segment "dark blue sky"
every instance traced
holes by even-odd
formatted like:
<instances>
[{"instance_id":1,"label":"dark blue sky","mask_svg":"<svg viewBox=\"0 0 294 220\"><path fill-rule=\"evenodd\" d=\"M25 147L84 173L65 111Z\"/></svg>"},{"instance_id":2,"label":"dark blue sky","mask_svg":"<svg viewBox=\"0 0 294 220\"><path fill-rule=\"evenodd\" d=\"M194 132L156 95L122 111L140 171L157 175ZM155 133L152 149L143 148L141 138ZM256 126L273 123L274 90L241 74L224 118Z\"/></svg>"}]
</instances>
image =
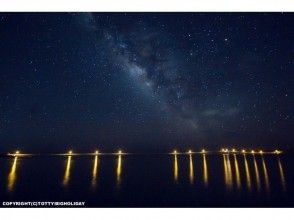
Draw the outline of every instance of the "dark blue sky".
<instances>
[{"instance_id":1,"label":"dark blue sky","mask_svg":"<svg viewBox=\"0 0 294 220\"><path fill-rule=\"evenodd\" d=\"M215 149L222 145L249 146L262 146L288 148L293 146L293 108L294 32L293 28L294 18L293 13L0 13L0 146L3 151L19 148L25 151L44 152L65 151L69 146L80 151L91 151L97 147L105 151L110 151L118 146L134 151L165 151L177 146L187 150L187 146L200 147L204 145Z\"/></svg>"}]
</instances>

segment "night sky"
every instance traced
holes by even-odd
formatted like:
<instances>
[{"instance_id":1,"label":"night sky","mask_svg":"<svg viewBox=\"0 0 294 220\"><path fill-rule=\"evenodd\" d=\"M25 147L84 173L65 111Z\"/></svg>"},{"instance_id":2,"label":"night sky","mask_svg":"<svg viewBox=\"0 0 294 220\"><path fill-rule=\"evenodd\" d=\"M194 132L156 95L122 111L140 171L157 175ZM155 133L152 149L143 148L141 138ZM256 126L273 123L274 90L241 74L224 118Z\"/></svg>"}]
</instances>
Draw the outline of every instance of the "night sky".
<instances>
[{"instance_id":1,"label":"night sky","mask_svg":"<svg viewBox=\"0 0 294 220\"><path fill-rule=\"evenodd\" d=\"M186 150L189 146L196 150L205 145L210 149L217 149L221 146L263 146L270 148L278 146L282 149L293 148L293 122L294 18L294 13L0 13L0 151L4 152L18 148L28 152L63 152L70 147L76 151L88 152L97 148L103 151L111 151L120 147L126 151L139 152L171 151L175 146Z\"/></svg>"}]
</instances>

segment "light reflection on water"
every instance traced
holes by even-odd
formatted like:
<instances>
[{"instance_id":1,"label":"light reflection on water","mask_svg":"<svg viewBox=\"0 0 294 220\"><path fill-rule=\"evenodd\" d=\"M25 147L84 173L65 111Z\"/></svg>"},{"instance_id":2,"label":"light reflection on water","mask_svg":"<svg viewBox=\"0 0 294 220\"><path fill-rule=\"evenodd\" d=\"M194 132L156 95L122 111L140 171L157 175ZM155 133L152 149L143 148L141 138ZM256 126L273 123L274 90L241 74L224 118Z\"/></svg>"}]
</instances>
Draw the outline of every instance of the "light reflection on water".
<instances>
[{"instance_id":1,"label":"light reflection on water","mask_svg":"<svg viewBox=\"0 0 294 220\"><path fill-rule=\"evenodd\" d=\"M98 155L96 155L94 159L93 167L92 176L92 187L95 187L97 183L97 178L98 162Z\"/></svg>"},{"instance_id":2,"label":"light reflection on water","mask_svg":"<svg viewBox=\"0 0 294 220\"><path fill-rule=\"evenodd\" d=\"M240 189L241 187L240 173L239 168L238 160L236 154L232 155L234 156L234 161L235 173L237 188Z\"/></svg>"},{"instance_id":3,"label":"light reflection on water","mask_svg":"<svg viewBox=\"0 0 294 220\"><path fill-rule=\"evenodd\" d=\"M116 174L117 178L117 186L119 187L121 183L121 179L122 167L122 155L118 155L117 162Z\"/></svg>"},{"instance_id":4,"label":"light reflection on water","mask_svg":"<svg viewBox=\"0 0 294 220\"><path fill-rule=\"evenodd\" d=\"M264 174L265 188L268 195L270 192L269 178L267 168L264 157L262 156L261 155L262 162L263 172Z\"/></svg>"},{"instance_id":5,"label":"light reflection on water","mask_svg":"<svg viewBox=\"0 0 294 220\"><path fill-rule=\"evenodd\" d=\"M8 176L7 187L7 188L9 192L13 191L17 176L17 165L18 157L15 157L13 161L13 163L10 171Z\"/></svg>"},{"instance_id":6,"label":"light reflection on water","mask_svg":"<svg viewBox=\"0 0 294 220\"><path fill-rule=\"evenodd\" d=\"M256 160L255 156L253 154L253 160L255 173L256 181L257 190L260 191L260 186L261 188L260 183L260 178L259 171Z\"/></svg>"},{"instance_id":7,"label":"light reflection on water","mask_svg":"<svg viewBox=\"0 0 294 220\"><path fill-rule=\"evenodd\" d=\"M224 173L224 181L227 186L228 180L228 172L226 159L226 155L224 154L221 156L223 157L223 161Z\"/></svg>"},{"instance_id":8,"label":"light reflection on water","mask_svg":"<svg viewBox=\"0 0 294 220\"><path fill-rule=\"evenodd\" d=\"M251 186L252 185L251 182L251 178L250 171L247 159L247 157L244 153L244 164L246 176L246 184L249 191L253 190L252 189Z\"/></svg>"},{"instance_id":9,"label":"light reflection on water","mask_svg":"<svg viewBox=\"0 0 294 220\"><path fill-rule=\"evenodd\" d=\"M194 172L193 159L191 153L189 156L189 179L191 184L195 183L194 182Z\"/></svg>"},{"instance_id":10,"label":"light reflection on water","mask_svg":"<svg viewBox=\"0 0 294 220\"><path fill-rule=\"evenodd\" d=\"M66 186L68 185L70 179L70 175L71 161L72 156L68 156L67 159L66 167L63 180L63 185Z\"/></svg>"},{"instance_id":11,"label":"light reflection on water","mask_svg":"<svg viewBox=\"0 0 294 220\"><path fill-rule=\"evenodd\" d=\"M224 173L224 177L226 188L229 190L231 190L233 186L233 181L232 170L231 166L230 155L226 154L223 154Z\"/></svg>"},{"instance_id":12,"label":"light reflection on water","mask_svg":"<svg viewBox=\"0 0 294 220\"><path fill-rule=\"evenodd\" d=\"M178 158L176 157L178 157L176 153L174 156L174 179L176 183L178 180Z\"/></svg>"},{"instance_id":13,"label":"light reflection on water","mask_svg":"<svg viewBox=\"0 0 294 220\"><path fill-rule=\"evenodd\" d=\"M203 177L204 185L207 186L208 184L208 169L207 165L206 156L205 154L202 155L203 159Z\"/></svg>"},{"instance_id":14,"label":"light reflection on water","mask_svg":"<svg viewBox=\"0 0 294 220\"><path fill-rule=\"evenodd\" d=\"M223 172L224 182L226 189L231 190L235 189L239 190L246 186L248 191L252 191L252 184L257 191L265 191L268 195L271 191L270 184L269 171L266 158L262 155L249 155L243 154L243 163L240 163L241 156L236 154L222 154ZM188 157L188 167L182 169L186 169L188 168L186 177L191 185L198 184L195 181L195 167L194 161L195 157L191 154L187 155L181 155L175 154L173 157L173 177L176 184L179 180L179 157ZM14 191L15 186L17 179L17 172L19 164L19 157L14 157L10 167L7 179L7 191L10 192ZM275 165L275 159L277 167L275 171L276 175L279 179L282 190L286 192L286 180L283 165L278 155L276 158L272 158ZM97 184L98 173L100 173L100 167L99 162L101 158L97 154L93 160L93 164L91 170L89 167L89 172L91 171L91 185L94 189ZM202 154L198 157L202 157L202 162L200 159L199 164L202 169L202 178L204 186L208 186L209 173L208 168L209 155ZM66 164L64 172L62 184L66 187L69 183L71 177L72 155L66 156ZM116 162L116 178L117 186L121 186L122 164L122 155L117 155ZM241 183L243 179L245 183ZM212 171L216 173L216 170ZM253 178L251 177L253 172ZM197 162L196 167L197 169Z\"/></svg>"},{"instance_id":15,"label":"light reflection on water","mask_svg":"<svg viewBox=\"0 0 294 220\"><path fill-rule=\"evenodd\" d=\"M286 181L285 179L283 167L279 157L277 158L279 171L280 175L281 183L283 190L284 191L288 190L286 188Z\"/></svg>"}]
</instances>

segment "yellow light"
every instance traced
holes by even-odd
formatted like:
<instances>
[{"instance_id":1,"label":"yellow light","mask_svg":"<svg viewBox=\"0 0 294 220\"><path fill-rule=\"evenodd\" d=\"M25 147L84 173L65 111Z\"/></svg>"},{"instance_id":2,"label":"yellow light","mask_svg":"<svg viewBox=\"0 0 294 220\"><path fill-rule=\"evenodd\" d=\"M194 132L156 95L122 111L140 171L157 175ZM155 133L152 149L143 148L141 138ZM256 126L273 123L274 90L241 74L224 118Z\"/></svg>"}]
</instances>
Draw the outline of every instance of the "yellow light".
<instances>
[{"instance_id":1,"label":"yellow light","mask_svg":"<svg viewBox=\"0 0 294 220\"><path fill-rule=\"evenodd\" d=\"M200 152L205 153L206 152L205 149L201 149L203 150Z\"/></svg>"},{"instance_id":2,"label":"yellow light","mask_svg":"<svg viewBox=\"0 0 294 220\"><path fill-rule=\"evenodd\" d=\"M100 153L99 152L97 149L95 152L96 155Z\"/></svg>"},{"instance_id":3,"label":"yellow light","mask_svg":"<svg viewBox=\"0 0 294 220\"><path fill-rule=\"evenodd\" d=\"M246 175L246 181L247 187L251 192L251 186L252 186L251 182L251 178L249 166L246 158L246 156L244 153L244 163Z\"/></svg>"},{"instance_id":4,"label":"yellow light","mask_svg":"<svg viewBox=\"0 0 294 220\"><path fill-rule=\"evenodd\" d=\"M258 152L261 154L263 154L263 151L261 150Z\"/></svg>"},{"instance_id":5,"label":"yellow light","mask_svg":"<svg viewBox=\"0 0 294 220\"><path fill-rule=\"evenodd\" d=\"M208 184L208 170L207 165L206 156L205 154L201 155L203 156L203 177L204 185L207 186Z\"/></svg>"},{"instance_id":6,"label":"yellow light","mask_svg":"<svg viewBox=\"0 0 294 220\"><path fill-rule=\"evenodd\" d=\"M262 158L262 164L264 175L265 185L267 193L270 191L269 178L266 164L263 155Z\"/></svg>"},{"instance_id":7,"label":"yellow light","mask_svg":"<svg viewBox=\"0 0 294 220\"><path fill-rule=\"evenodd\" d=\"M15 154L19 154L20 152L21 151L16 151Z\"/></svg>"},{"instance_id":8,"label":"yellow light","mask_svg":"<svg viewBox=\"0 0 294 220\"><path fill-rule=\"evenodd\" d=\"M71 161L71 157L73 156L68 156L67 158L67 162L65 171L64 175L63 184L65 187L68 183L70 178L70 173ZM71 155L71 153L73 152L69 151Z\"/></svg>"},{"instance_id":9,"label":"yellow light","mask_svg":"<svg viewBox=\"0 0 294 220\"><path fill-rule=\"evenodd\" d=\"M174 157L174 179L177 183L178 177L178 164L177 155L175 152Z\"/></svg>"},{"instance_id":10,"label":"yellow light","mask_svg":"<svg viewBox=\"0 0 294 220\"><path fill-rule=\"evenodd\" d=\"M228 152L228 149L226 147L225 152Z\"/></svg>"},{"instance_id":11,"label":"yellow light","mask_svg":"<svg viewBox=\"0 0 294 220\"><path fill-rule=\"evenodd\" d=\"M8 191L11 191L9 192L13 191L17 175L17 163L18 157L16 157L18 156L14 157L13 165L12 166L10 172L8 176L8 180L7 185Z\"/></svg>"},{"instance_id":12,"label":"yellow light","mask_svg":"<svg viewBox=\"0 0 294 220\"><path fill-rule=\"evenodd\" d=\"M274 153L278 154L282 153L282 151L276 150L275 149Z\"/></svg>"},{"instance_id":13,"label":"yellow light","mask_svg":"<svg viewBox=\"0 0 294 220\"><path fill-rule=\"evenodd\" d=\"M221 152L225 152L225 149L223 148L222 147Z\"/></svg>"},{"instance_id":14,"label":"yellow light","mask_svg":"<svg viewBox=\"0 0 294 220\"><path fill-rule=\"evenodd\" d=\"M175 150L174 149L173 154L177 154L177 151Z\"/></svg>"},{"instance_id":15,"label":"yellow light","mask_svg":"<svg viewBox=\"0 0 294 220\"><path fill-rule=\"evenodd\" d=\"M190 153L189 158L189 167L190 167L189 171L189 175L190 183L193 184L194 180L194 172L193 163L192 156Z\"/></svg>"},{"instance_id":16,"label":"yellow light","mask_svg":"<svg viewBox=\"0 0 294 220\"><path fill-rule=\"evenodd\" d=\"M71 150L67 152L69 153L67 154L72 154L72 150Z\"/></svg>"},{"instance_id":17,"label":"yellow light","mask_svg":"<svg viewBox=\"0 0 294 220\"><path fill-rule=\"evenodd\" d=\"M232 188L233 182L232 170L230 158L230 155L223 155L224 163L225 183L227 188L230 189Z\"/></svg>"},{"instance_id":18,"label":"yellow light","mask_svg":"<svg viewBox=\"0 0 294 220\"><path fill-rule=\"evenodd\" d=\"M246 153L246 152L243 148L242 153Z\"/></svg>"},{"instance_id":19,"label":"yellow light","mask_svg":"<svg viewBox=\"0 0 294 220\"><path fill-rule=\"evenodd\" d=\"M121 149L120 151L119 149L118 154L121 155L122 153Z\"/></svg>"},{"instance_id":20,"label":"yellow light","mask_svg":"<svg viewBox=\"0 0 294 220\"><path fill-rule=\"evenodd\" d=\"M232 152L236 152L236 150L234 149L232 149Z\"/></svg>"},{"instance_id":21,"label":"yellow light","mask_svg":"<svg viewBox=\"0 0 294 220\"><path fill-rule=\"evenodd\" d=\"M278 158L278 165L280 174L281 182L283 189L283 191L286 191L286 183L284 173L283 167L279 157Z\"/></svg>"},{"instance_id":22,"label":"yellow light","mask_svg":"<svg viewBox=\"0 0 294 220\"><path fill-rule=\"evenodd\" d=\"M253 154L256 152L253 150L250 152Z\"/></svg>"},{"instance_id":23,"label":"yellow light","mask_svg":"<svg viewBox=\"0 0 294 220\"><path fill-rule=\"evenodd\" d=\"M261 188L260 184L261 186L260 182L260 178L259 171L255 157L253 157L254 169L255 170L256 182L257 190L260 191L260 186Z\"/></svg>"},{"instance_id":24,"label":"yellow light","mask_svg":"<svg viewBox=\"0 0 294 220\"><path fill-rule=\"evenodd\" d=\"M122 160L121 151L118 156L117 163L116 173L117 175L117 185L119 188L121 180L122 166Z\"/></svg>"},{"instance_id":25,"label":"yellow light","mask_svg":"<svg viewBox=\"0 0 294 220\"><path fill-rule=\"evenodd\" d=\"M226 155L223 154L222 157L223 157L223 161L224 173L224 180L226 185L228 185L228 178L229 180L228 175L227 160Z\"/></svg>"},{"instance_id":26,"label":"yellow light","mask_svg":"<svg viewBox=\"0 0 294 220\"><path fill-rule=\"evenodd\" d=\"M241 185L240 174L238 160L236 154L234 154L234 159L235 173L236 181L238 190L239 188L240 190Z\"/></svg>"},{"instance_id":27,"label":"yellow light","mask_svg":"<svg viewBox=\"0 0 294 220\"><path fill-rule=\"evenodd\" d=\"M187 152L190 154L192 154L192 151L190 150Z\"/></svg>"},{"instance_id":28,"label":"yellow light","mask_svg":"<svg viewBox=\"0 0 294 220\"><path fill-rule=\"evenodd\" d=\"M96 185L97 176L98 164L98 156L96 155L94 160L94 164L92 174L92 186L95 187Z\"/></svg>"}]
</instances>

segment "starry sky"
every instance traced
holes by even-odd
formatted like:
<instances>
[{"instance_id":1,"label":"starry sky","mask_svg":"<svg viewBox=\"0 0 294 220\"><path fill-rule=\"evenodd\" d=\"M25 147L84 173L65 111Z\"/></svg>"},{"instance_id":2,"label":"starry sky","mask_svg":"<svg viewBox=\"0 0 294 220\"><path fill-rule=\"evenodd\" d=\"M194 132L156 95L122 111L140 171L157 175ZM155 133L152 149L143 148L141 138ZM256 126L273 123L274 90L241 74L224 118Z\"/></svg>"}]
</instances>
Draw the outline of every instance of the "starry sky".
<instances>
[{"instance_id":1,"label":"starry sky","mask_svg":"<svg viewBox=\"0 0 294 220\"><path fill-rule=\"evenodd\" d=\"M205 145L212 149L217 149L221 146L255 146L293 148L293 122L294 18L293 13L0 13L0 140L1 152L17 148L38 152L53 152L66 150L70 146L77 150L86 152L98 148L108 152L119 147L133 151L167 151L176 146L183 149L191 146L196 149Z\"/></svg>"}]
</instances>

